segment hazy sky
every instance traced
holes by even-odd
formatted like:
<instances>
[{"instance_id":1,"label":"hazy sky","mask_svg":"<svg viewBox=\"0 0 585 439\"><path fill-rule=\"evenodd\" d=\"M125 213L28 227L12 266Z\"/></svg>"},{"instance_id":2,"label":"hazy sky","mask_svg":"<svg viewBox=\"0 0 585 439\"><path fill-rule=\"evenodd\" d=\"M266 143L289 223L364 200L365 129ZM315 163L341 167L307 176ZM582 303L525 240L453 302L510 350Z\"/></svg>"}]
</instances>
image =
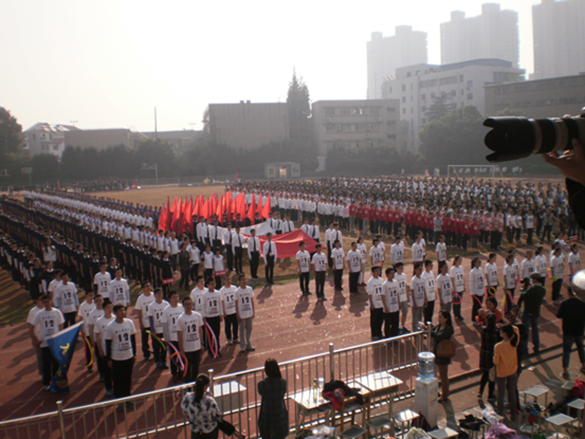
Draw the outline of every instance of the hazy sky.
<instances>
[{"instance_id":1,"label":"hazy sky","mask_svg":"<svg viewBox=\"0 0 585 439\"><path fill-rule=\"evenodd\" d=\"M80 128L124 127L144 131L153 130L153 107L158 109L158 130L200 128L206 104L251 100L255 102L285 101L293 67L303 77L309 88L312 100L333 99L361 99L366 97L366 44L373 30L392 36L395 25L408 25L428 33L429 63L440 63L439 24L448 21L452 10L464 10L467 16L480 15L482 0L374 0L222 1L187 0L183 1L107 1L2 0L0 8L0 103L14 114L25 129L37 122L68 123L75 120ZM501 0L502 8L519 11L521 67L533 71L531 6L541 0Z\"/></svg>"}]
</instances>

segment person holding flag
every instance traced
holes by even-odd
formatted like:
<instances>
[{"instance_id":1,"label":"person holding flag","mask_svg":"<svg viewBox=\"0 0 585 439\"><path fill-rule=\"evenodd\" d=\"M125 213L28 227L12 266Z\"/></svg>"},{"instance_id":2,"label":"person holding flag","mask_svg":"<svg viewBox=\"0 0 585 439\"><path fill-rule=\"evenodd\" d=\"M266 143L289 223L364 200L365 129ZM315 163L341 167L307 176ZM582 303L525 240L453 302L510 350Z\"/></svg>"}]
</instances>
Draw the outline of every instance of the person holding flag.
<instances>
[{"instance_id":1,"label":"person holding flag","mask_svg":"<svg viewBox=\"0 0 585 439\"><path fill-rule=\"evenodd\" d=\"M62 313L59 309L54 309L51 304L51 298L47 295L41 295L40 300L44 309L36 313L29 327L29 333L34 345L40 346L42 363L42 380L45 390L50 390L51 380L56 373L58 368L58 363L52 355L46 339L64 328L64 317Z\"/></svg>"},{"instance_id":2,"label":"person holding flag","mask_svg":"<svg viewBox=\"0 0 585 439\"><path fill-rule=\"evenodd\" d=\"M106 328L105 332L106 350L106 358L108 366L112 369L112 377L114 394L115 398L122 398L131 395L131 379L136 353L136 341L135 337L136 331L133 320L126 318L126 306L118 304L113 307L115 318ZM127 402L126 407L133 407L133 402ZM122 411L123 407L118 405L117 411Z\"/></svg>"},{"instance_id":3,"label":"person holding flag","mask_svg":"<svg viewBox=\"0 0 585 439\"><path fill-rule=\"evenodd\" d=\"M59 284L55 290L53 301L54 299L56 306L63 314L65 321L64 327L67 328L75 323L79 301L77 289L74 283L69 281L68 273L63 272L61 276L61 284Z\"/></svg>"},{"instance_id":4,"label":"person holding flag","mask_svg":"<svg viewBox=\"0 0 585 439\"><path fill-rule=\"evenodd\" d=\"M85 355L87 372L92 372L93 361L92 360L92 347L90 338L89 325L90 324L89 317L90 313L96 308L96 304L94 302L94 292L91 290L87 290L85 300L79 307L77 317L77 321L83 321L82 330L83 337L85 341Z\"/></svg>"},{"instance_id":5,"label":"person holding flag","mask_svg":"<svg viewBox=\"0 0 585 439\"><path fill-rule=\"evenodd\" d=\"M148 314L149 307L155 301L155 297L152 293L152 288L150 282L147 281L142 283L142 292L137 299L135 306L135 309L138 313L138 319L141 332L141 344L143 356L145 361L149 361L151 353L149 347L149 335L147 330L150 326ZM154 346L155 340L153 337L152 340Z\"/></svg>"}]
</instances>

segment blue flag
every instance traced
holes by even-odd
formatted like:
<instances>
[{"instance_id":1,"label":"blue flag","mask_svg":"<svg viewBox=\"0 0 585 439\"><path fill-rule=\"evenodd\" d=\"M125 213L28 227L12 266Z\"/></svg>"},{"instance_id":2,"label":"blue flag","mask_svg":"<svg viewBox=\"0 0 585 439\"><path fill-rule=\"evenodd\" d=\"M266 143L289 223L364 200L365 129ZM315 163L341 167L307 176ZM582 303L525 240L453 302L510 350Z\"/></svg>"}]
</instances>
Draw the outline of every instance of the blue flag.
<instances>
[{"instance_id":1,"label":"blue flag","mask_svg":"<svg viewBox=\"0 0 585 439\"><path fill-rule=\"evenodd\" d=\"M67 374L73 355L80 330L83 323L82 321L72 326L51 336L46 339L48 346L53 357L59 365L58 369L52 380L50 390L55 393L60 393L69 392L69 386L67 378Z\"/></svg>"}]
</instances>

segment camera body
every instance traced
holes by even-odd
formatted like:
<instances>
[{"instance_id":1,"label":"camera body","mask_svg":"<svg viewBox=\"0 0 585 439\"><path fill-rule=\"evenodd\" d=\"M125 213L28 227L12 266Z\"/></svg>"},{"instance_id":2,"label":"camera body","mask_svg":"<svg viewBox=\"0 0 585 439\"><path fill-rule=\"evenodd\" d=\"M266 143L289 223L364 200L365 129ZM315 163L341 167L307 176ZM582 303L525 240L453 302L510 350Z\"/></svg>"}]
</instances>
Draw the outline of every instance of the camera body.
<instances>
[{"instance_id":1,"label":"camera body","mask_svg":"<svg viewBox=\"0 0 585 439\"><path fill-rule=\"evenodd\" d=\"M543 154L555 151L560 152L572 149L572 139L577 138L585 145L585 106L581 111L581 117L555 117L540 119L536 119L520 117L491 117L486 119L483 125L493 129L485 135L484 144L494 152L485 158L490 162L499 162L525 158L533 154Z\"/></svg>"}]
</instances>

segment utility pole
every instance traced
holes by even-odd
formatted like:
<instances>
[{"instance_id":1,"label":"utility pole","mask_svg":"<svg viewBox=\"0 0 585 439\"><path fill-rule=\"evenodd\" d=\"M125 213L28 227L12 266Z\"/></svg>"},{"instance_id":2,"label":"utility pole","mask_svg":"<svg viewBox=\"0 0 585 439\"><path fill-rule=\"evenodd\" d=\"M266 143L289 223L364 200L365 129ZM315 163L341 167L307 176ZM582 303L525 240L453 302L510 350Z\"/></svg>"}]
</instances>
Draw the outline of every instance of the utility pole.
<instances>
[{"instance_id":1,"label":"utility pole","mask_svg":"<svg viewBox=\"0 0 585 439\"><path fill-rule=\"evenodd\" d=\"M154 128L155 140L159 139L158 138L157 133L157 110L155 106L154 108Z\"/></svg>"}]
</instances>

